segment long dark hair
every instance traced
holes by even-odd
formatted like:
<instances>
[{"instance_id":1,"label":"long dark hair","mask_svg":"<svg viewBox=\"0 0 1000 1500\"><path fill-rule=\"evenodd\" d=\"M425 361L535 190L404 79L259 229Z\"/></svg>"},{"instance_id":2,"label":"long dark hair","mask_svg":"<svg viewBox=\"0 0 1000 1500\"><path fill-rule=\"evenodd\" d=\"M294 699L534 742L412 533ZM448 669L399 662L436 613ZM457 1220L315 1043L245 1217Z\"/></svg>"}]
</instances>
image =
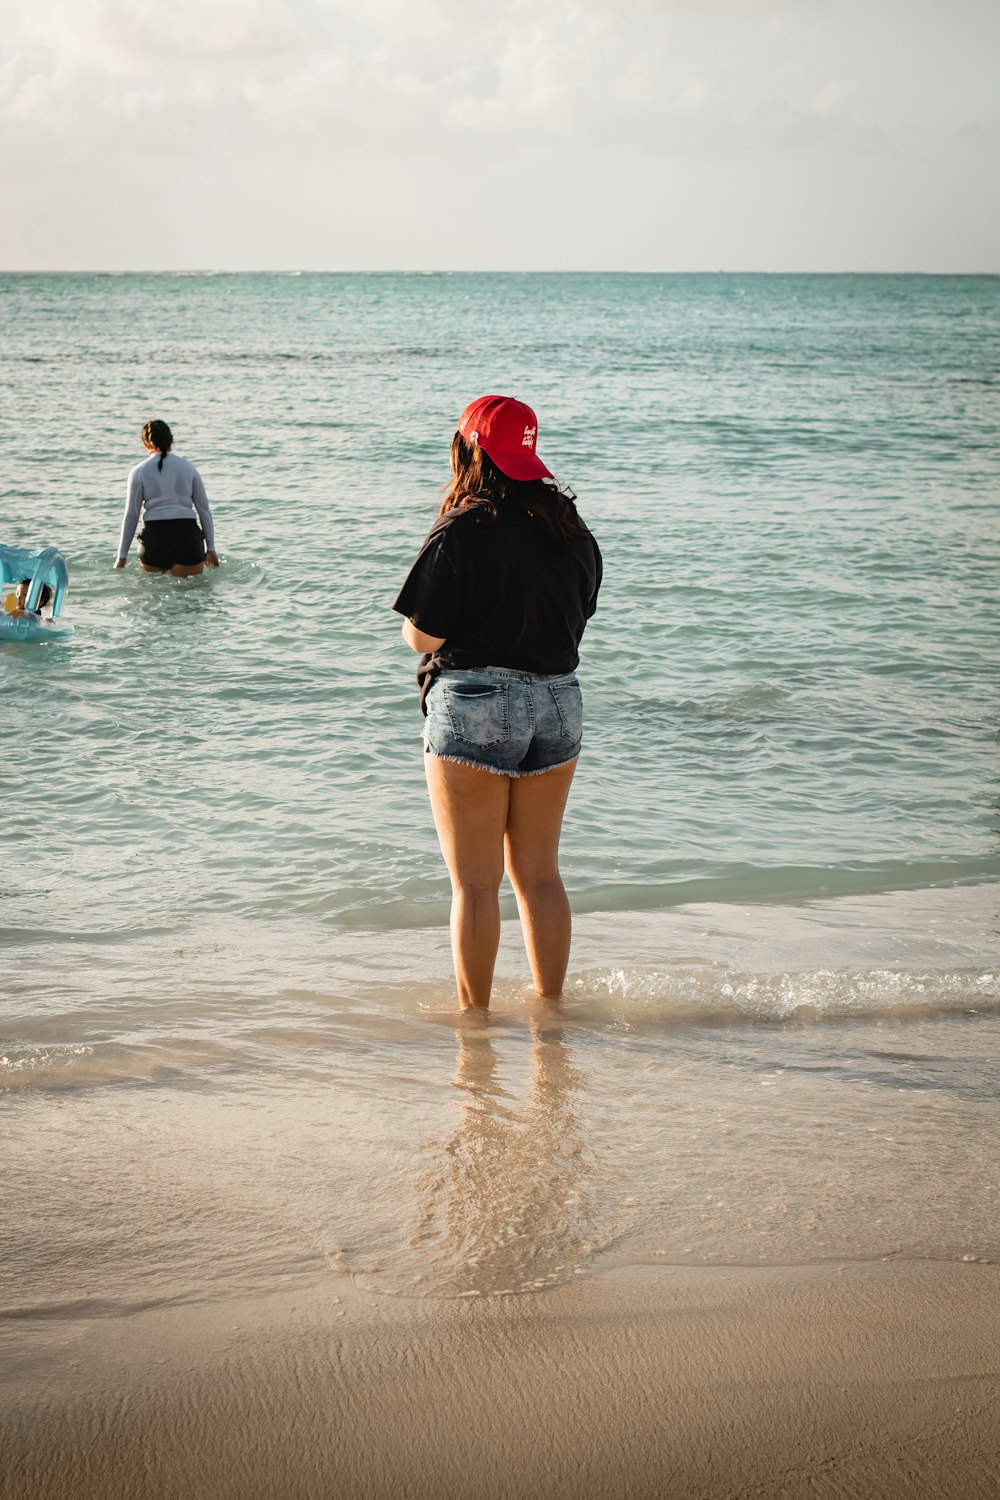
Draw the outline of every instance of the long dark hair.
<instances>
[{"instance_id":1,"label":"long dark hair","mask_svg":"<svg viewBox=\"0 0 1000 1500\"><path fill-rule=\"evenodd\" d=\"M158 470L162 471L164 455L172 449L173 439L169 426L163 420L155 419L146 423L142 428L141 439L159 452Z\"/></svg>"},{"instance_id":2,"label":"long dark hair","mask_svg":"<svg viewBox=\"0 0 1000 1500\"><path fill-rule=\"evenodd\" d=\"M542 522L552 539L564 545L586 538L589 534L576 509L574 492L568 488L560 489L555 482L544 478L525 481L513 480L502 472L479 445L467 442L460 432L456 432L451 447L452 479L446 487L438 515L455 510L478 509L493 522L497 520L499 506L514 504L528 510Z\"/></svg>"}]
</instances>

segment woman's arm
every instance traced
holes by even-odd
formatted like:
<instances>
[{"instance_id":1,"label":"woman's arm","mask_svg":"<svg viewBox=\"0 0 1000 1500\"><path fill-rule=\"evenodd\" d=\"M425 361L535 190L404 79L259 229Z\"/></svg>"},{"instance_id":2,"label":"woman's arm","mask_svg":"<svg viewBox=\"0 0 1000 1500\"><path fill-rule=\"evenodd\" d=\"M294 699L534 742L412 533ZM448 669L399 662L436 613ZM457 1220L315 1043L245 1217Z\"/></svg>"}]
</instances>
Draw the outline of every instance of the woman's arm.
<instances>
[{"instance_id":1,"label":"woman's arm","mask_svg":"<svg viewBox=\"0 0 1000 1500\"><path fill-rule=\"evenodd\" d=\"M192 500L197 512L206 543L206 564L211 567L218 567L218 558L214 548L214 529L213 520L204 484L199 472L195 469L192 478Z\"/></svg>"},{"instance_id":2,"label":"woman's arm","mask_svg":"<svg viewBox=\"0 0 1000 1500\"><path fill-rule=\"evenodd\" d=\"M139 519L142 503L142 489L141 478L138 465L129 475L125 512L123 518L115 567L123 568Z\"/></svg>"},{"instance_id":3,"label":"woman's arm","mask_svg":"<svg viewBox=\"0 0 1000 1500\"><path fill-rule=\"evenodd\" d=\"M440 648L444 643L446 638L432 636L420 631L410 619L405 619L402 628L402 636L405 643L415 651L422 654L431 654Z\"/></svg>"}]
</instances>

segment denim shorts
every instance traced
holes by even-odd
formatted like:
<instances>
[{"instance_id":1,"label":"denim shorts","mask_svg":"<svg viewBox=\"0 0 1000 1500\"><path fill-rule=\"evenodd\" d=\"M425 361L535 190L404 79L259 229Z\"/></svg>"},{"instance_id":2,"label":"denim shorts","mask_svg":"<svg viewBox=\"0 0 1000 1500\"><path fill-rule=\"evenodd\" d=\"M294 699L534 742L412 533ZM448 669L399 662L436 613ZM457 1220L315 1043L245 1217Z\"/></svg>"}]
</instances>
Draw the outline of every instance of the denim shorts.
<instances>
[{"instance_id":1,"label":"denim shorts","mask_svg":"<svg viewBox=\"0 0 1000 1500\"><path fill-rule=\"evenodd\" d=\"M431 686L426 699L427 717L424 730L425 751L432 755L512 777L539 775L574 760L580 752L582 736L582 696L575 673L545 676L490 666L472 669L443 669Z\"/></svg>"}]
</instances>

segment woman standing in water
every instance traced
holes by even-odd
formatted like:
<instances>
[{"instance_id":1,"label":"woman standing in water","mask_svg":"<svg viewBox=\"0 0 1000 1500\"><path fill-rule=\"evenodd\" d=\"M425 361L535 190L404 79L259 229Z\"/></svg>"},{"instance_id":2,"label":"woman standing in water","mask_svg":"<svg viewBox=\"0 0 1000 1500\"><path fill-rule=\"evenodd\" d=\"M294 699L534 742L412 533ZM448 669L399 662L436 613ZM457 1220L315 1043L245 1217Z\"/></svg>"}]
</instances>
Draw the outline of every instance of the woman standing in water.
<instances>
[{"instance_id":1,"label":"woman standing in water","mask_svg":"<svg viewBox=\"0 0 1000 1500\"><path fill-rule=\"evenodd\" d=\"M536 453L537 421L533 410L512 398L493 395L474 400L463 412L451 448L452 478L435 523L393 607L404 616L403 639L425 657L418 672L425 715L425 767L435 824L452 885L452 945L461 1008L488 1008L500 933L499 889L505 866L516 896L535 989L546 999L560 996L568 963L571 927L570 908L558 869L558 845L564 811L581 744L583 703L575 674L580 638L595 607L603 569L597 543L577 513L572 491L560 490Z\"/></svg>"},{"instance_id":2,"label":"woman standing in water","mask_svg":"<svg viewBox=\"0 0 1000 1500\"><path fill-rule=\"evenodd\" d=\"M144 528L139 537L139 565L145 572L170 573L181 578L201 574L205 565L219 567L219 560L214 548L214 527L204 483L193 463L172 452L173 438L169 426L161 420L151 420L142 427L141 438L149 457L131 470L128 479L126 504L115 567L122 569L142 512Z\"/></svg>"}]
</instances>

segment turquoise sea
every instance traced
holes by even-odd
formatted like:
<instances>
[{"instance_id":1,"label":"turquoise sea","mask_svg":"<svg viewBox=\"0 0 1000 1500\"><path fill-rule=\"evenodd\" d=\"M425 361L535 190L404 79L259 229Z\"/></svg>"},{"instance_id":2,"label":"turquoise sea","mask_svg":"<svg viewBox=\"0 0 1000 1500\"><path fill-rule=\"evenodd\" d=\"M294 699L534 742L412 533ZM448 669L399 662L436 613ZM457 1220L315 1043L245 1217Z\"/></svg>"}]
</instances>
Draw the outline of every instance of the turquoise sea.
<instances>
[{"instance_id":1,"label":"turquoise sea","mask_svg":"<svg viewBox=\"0 0 1000 1500\"><path fill-rule=\"evenodd\" d=\"M341 1277L374 1294L475 1295L533 1290L631 1258L714 1263L920 1255L993 1258L1000 1252L1000 1009L997 563L1000 558L1000 279L991 276L305 275L0 275L0 542L60 546L70 565L69 640L37 647L0 641L0 704L4 727L0 959L0 1166L5 1181L0 1313L75 1317L313 1277ZM606 557L605 590L582 647L587 733L562 847L578 930L566 1003L555 1015L532 1007L514 922L504 940L493 1023L475 1034L449 1023L448 889L425 799L414 666L389 606L434 515L455 421L466 401L491 389L518 395L539 412L539 452L577 497ZM127 471L141 456L139 426L158 415L202 471L214 509L221 569L193 581L112 572Z\"/></svg>"}]
</instances>

